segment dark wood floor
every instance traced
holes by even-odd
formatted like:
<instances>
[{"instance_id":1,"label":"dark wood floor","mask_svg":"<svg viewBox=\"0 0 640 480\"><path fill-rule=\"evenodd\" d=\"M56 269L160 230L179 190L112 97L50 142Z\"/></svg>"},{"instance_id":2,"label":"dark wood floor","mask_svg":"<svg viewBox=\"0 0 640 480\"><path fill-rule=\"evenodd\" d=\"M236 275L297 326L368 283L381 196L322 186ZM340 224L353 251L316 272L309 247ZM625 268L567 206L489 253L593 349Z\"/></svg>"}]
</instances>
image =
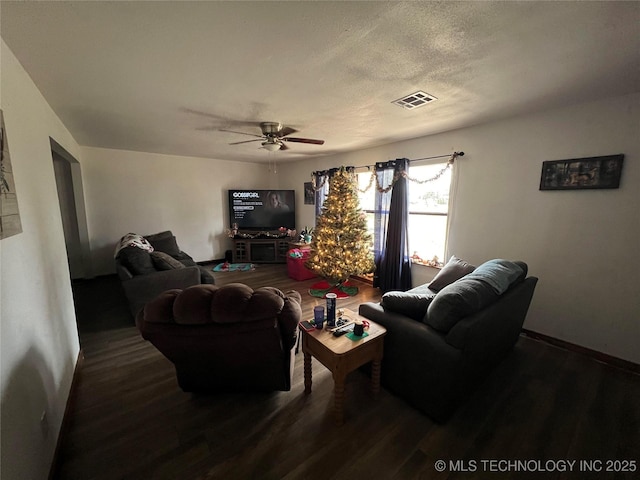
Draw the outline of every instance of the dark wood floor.
<instances>
[{"instance_id":1,"label":"dark wood floor","mask_svg":"<svg viewBox=\"0 0 640 480\"><path fill-rule=\"evenodd\" d=\"M515 350L446 425L438 425L383 389L375 401L369 396L367 377L357 370L347 379L346 422L341 428L334 425L332 414L332 381L330 373L314 360L313 394L303 395L302 355L297 356L292 391L267 394L233 394L202 396L183 393L177 386L172 364L140 337L129 314L116 277L105 277L74 284L81 344L86 358L79 377L67 434L61 445L57 479L371 479L588 478L638 478L638 472L621 473L605 472L607 460L634 461L638 470L640 446L640 377L584 357L522 336ZM287 278L284 265L261 265L254 272L216 273L217 284L240 281L254 287L268 285L303 293L303 310L308 318L318 300L305 293L314 281L296 282ZM500 473L482 460L573 460L602 461L602 472L588 473L575 464L572 471L520 472L512 468ZM361 283L359 295L338 304L356 310L359 303L379 298L379 292ZM446 461L444 473L436 470L436 460ZM452 472L452 461L465 471ZM612 463L616 469L630 464ZM540 464L549 471L552 464Z\"/></svg>"}]
</instances>

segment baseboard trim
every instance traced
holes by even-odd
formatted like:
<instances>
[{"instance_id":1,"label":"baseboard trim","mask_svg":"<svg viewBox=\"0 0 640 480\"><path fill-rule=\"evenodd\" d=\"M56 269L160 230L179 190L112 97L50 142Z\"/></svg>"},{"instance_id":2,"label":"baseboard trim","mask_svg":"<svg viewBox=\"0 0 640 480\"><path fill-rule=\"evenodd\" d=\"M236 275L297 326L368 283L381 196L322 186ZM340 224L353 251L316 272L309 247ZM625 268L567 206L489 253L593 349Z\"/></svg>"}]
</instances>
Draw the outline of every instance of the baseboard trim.
<instances>
[{"instance_id":1,"label":"baseboard trim","mask_svg":"<svg viewBox=\"0 0 640 480\"><path fill-rule=\"evenodd\" d=\"M633 362L618 358L598 351L549 336L533 331L526 329L522 329L522 333L528 337L577 353L588 356L600 362L605 363L624 370L640 375L640 365Z\"/></svg>"},{"instance_id":2,"label":"baseboard trim","mask_svg":"<svg viewBox=\"0 0 640 480\"><path fill-rule=\"evenodd\" d=\"M222 259L215 259L203 261L196 262L197 265L204 266L208 266L211 264L216 264L222 263L226 261L223 257Z\"/></svg>"},{"instance_id":3,"label":"baseboard trim","mask_svg":"<svg viewBox=\"0 0 640 480\"><path fill-rule=\"evenodd\" d=\"M351 279L357 280L369 285L373 285L373 280L372 278L368 278L364 276L356 275L351 275Z\"/></svg>"},{"instance_id":4,"label":"baseboard trim","mask_svg":"<svg viewBox=\"0 0 640 480\"><path fill-rule=\"evenodd\" d=\"M48 479L53 480L58 479L59 457L61 448L64 440L68 433L71 419L70 417L74 404L76 395L75 394L80 374L84 361L83 349L80 349L76 362L72 379L71 385L64 412L60 430L57 440L52 463L50 469Z\"/></svg>"}]
</instances>

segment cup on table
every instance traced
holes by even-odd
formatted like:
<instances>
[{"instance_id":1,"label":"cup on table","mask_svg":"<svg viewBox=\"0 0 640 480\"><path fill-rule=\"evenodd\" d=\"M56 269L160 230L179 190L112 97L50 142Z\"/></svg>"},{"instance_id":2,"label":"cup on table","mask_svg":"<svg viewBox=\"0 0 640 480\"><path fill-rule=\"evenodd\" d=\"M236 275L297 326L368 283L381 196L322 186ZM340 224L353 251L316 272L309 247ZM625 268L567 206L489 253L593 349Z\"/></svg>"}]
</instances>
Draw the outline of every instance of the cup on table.
<instances>
[{"instance_id":1,"label":"cup on table","mask_svg":"<svg viewBox=\"0 0 640 480\"><path fill-rule=\"evenodd\" d=\"M336 305L337 295L334 293L327 293L325 296L327 304L327 323L328 327L332 327L336 326Z\"/></svg>"},{"instance_id":2,"label":"cup on table","mask_svg":"<svg viewBox=\"0 0 640 480\"><path fill-rule=\"evenodd\" d=\"M360 321L356 321L353 328L353 334L356 336L362 336L364 333L364 324Z\"/></svg>"},{"instance_id":3,"label":"cup on table","mask_svg":"<svg viewBox=\"0 0 640 480\"><path fill-rule=\"evenodd\" d=\"M324 318L324 307L322 306L315 306L314 309L314 322L315 326L318 330L323 328Z\"/></svg>"}]
</instances>

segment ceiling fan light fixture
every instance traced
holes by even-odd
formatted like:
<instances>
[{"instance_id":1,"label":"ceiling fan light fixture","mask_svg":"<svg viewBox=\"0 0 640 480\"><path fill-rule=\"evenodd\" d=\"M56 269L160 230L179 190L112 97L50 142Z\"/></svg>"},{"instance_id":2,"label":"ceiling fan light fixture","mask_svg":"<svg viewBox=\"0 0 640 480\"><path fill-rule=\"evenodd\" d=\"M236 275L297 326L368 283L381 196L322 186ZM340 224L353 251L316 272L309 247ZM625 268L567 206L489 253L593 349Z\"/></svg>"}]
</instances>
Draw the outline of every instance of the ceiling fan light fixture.
<instances>
[{"instance_id":1,"label":"ceiling fan light fixture","mask_svg":"<svg viewBox=\"0 0 640 480\"><path fill-rule=\"evenodd\" d=\"M220 131L250 136L252 140L239 141L229 143L229 145L236 145L254 142L261 142L261 147L271 152L280 151L289 151L288 142L318 145L324 145L324 140L313 139L288 136L299 131L289 126L284 126L280 123L276 122L262 122L260 125L262 135L225 129L219 129Z\"/></svg>"},{"instance_id":2,"label":"ceiling fan light fixture","mask_svg":"<svg viewBox=\"0 0 640 480\"><path fill-rule=\"evenodd\" d=\"M282 145L278 142L272 141L267 141L262 143L262 147L271 152L275 151L280 150L281 146Z\"/></svg>"}]
</instances>

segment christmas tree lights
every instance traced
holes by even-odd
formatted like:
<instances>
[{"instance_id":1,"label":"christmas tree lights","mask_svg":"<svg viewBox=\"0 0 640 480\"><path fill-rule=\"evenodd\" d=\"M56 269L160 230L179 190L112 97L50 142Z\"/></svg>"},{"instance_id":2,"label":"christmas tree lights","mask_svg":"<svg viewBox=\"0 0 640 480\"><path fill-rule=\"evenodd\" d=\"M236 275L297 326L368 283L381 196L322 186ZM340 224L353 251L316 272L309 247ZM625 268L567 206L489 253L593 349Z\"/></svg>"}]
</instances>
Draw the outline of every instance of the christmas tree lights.
<instances>
[{"instance_id":1,"label":"christmas tree lights","mask_svg":"<svg viewBox=\"0 0 640 480\"><path fill-rule=\"evenodd\" d=\"M374 267L373 256L371 252L372 241L371 236L367 231L366 217L360 208L355 184L351 174L343 167L330 178L328 195L322 207L322 214L318 219L311 245L311 254L306 266L316 274L325 278L331 286L339 285L347 281L350 275L356 275L373 272Z\"/></svg>"}]
</instances>

